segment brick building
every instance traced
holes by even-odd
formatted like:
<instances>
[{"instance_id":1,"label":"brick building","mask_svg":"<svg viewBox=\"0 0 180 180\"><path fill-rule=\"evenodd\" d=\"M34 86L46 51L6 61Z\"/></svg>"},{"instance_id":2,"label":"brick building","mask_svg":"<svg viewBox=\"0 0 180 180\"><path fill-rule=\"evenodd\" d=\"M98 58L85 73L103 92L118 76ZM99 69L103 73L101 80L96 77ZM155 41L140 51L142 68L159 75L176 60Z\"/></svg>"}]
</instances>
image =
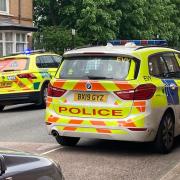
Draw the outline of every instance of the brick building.
<instances>
[{"instance_id":1,"label":"brick building","mask_svg":"<svg viewBox=\"0 0 180 180\"><path fill-rule=\"evenodd\" d=\"M36 31L36 28L33 27L33 4L32 0L0 0L0 56L5 55L11 54L13 53L20 52L29 47L29 41L31 34L31 32Z\"/></svg>"}]
</instances>

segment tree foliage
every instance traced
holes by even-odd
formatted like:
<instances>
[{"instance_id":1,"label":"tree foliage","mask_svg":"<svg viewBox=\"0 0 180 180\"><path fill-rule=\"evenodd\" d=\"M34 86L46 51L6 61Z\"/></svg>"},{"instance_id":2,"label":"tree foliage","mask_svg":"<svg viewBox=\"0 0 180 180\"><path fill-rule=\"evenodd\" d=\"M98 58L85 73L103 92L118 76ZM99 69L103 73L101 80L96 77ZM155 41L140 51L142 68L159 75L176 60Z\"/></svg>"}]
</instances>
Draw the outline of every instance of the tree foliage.
<instances>
[{"instance_id":1,"label":"tree foliage","mask_svg":"<svg viewBox=\"0 0 180 180\"><path fill-rule=\"evenodd\" d=\"M34 18L35 24L39 29L38 34L42 34L44 38L45 48L55 50L52 48L63 49L72 45L71 28L76 29L78 42L77 45L82 44L97 44L106 42L111 39L152 39L159 38L168 40L172 46L180 46L180 0L97 0L99 1L91 0L34 0ZM61 43L57 43L57 41L61 41ZM58 37L62 40L57 40Z\"/></svg>"}]
</instances>

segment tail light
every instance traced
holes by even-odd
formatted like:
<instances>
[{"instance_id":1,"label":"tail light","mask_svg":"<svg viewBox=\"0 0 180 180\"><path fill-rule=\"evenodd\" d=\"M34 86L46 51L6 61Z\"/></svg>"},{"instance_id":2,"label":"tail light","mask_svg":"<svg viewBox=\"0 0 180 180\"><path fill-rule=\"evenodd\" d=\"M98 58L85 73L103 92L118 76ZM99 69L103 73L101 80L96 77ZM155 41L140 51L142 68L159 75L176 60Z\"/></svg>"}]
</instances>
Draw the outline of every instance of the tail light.
<instances>
[{"instance_id":1,"label":"tail light","mask_svg":"<svg viewBox=\"0 0 180 180\"><path fill-rule=\"evenodd\" d=\"M124 100L146 100L151 99L156 91L156 86L152 84L142 84L144 85L139 85L138 87L134 89L126 90L115 92L115 94L119 97Z\"/></svg>"},{"instance_id":2,"label":"tail light","mask_svg":"<svg viewBox=\"0 0 180 180\"><path fill-rule=\"evenodd\" d=\"M55 87L54 87L50 84L49 83L48 90L48 96L53 97L61 97L66 91L66 90Z\"/></svg>"},{"instance_id":3,"label":"tail light","mask_svg":"<svg viewBox=\"0 0 180 180\"><path fill-rule=\"evenodd\" d=\"M37 79L37 78L34 74L30 73L26 73L17 75L20 79L21 78L33 79Z\"/></svg>"}]
</instances>

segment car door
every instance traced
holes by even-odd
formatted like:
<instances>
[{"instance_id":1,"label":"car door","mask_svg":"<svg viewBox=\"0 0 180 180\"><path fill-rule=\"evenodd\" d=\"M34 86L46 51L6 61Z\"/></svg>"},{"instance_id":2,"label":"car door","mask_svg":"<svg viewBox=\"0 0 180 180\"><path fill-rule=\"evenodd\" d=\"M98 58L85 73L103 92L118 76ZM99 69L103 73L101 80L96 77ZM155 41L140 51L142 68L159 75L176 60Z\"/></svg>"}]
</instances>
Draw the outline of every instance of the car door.
<instances>
[{"instance_id":1,"label":"car door","mask_svg":"<svg viewBox=\"0 0 180 180\"><path fill-rule=\"evenodd\" d=\"M165 91L166 91L168 102L169 104L174 105L176 120L176 133L180 133L179 131L180 129L180 72L180 68L177 60L174 53L172 52L170 53L163 53L162 56L167 67L168 71L165 75L164 73L165 79L163 79L163 80L166 85Z\"/></svg>"},{"instance_id":2,"label":"car door","mask_svg":"<svg viewBox=\"0 0 180 180\"><path fill-rule=\"evenodd\" d=\"M179 71L179 65L177 61L173 52L169 52L167 53L160 53L153 55L149 58L149 66L150 74L158 78L160 78L164 85L164 88L162 88L163 92L166 94L167 102L167 106L170 106L174 108L176 119L176 132L179 132L180 126L180 81L179 77L180 74L176 73Z\"/></svg>"},{"instance_id":3,"label":"car door","mask_svg":"<svg viewBox=\"0 0 180 180\"><path fill-rule=\"evenodd\" d=\"M38 56L36 62L37 66L39 69L44 78L51 78L55 75L58 65L58 63L56 63L51 55L40 55L42 56Z\"/></svg>"},{"instance_id":4,"label":"car door","mask_svg":"<svg viewBox=\"0 0 180 180\"><path fill-rule=\"evenodd\" d=\"M48 73L52 76L50 77L54 77L56 72L59 65L54 59L52 55L44 55L43 58L43 67L48 69Z\"/></svg>"},{"instance_id":5,"label":"car door","mask_svg":"<svg viewBox=\"0 0 180 180\"><path fill-rule=\"evenodd\" d=\"M171 94L172 99L172 103L175 105L179 105L179 100L180 102L179 95L179 90L180 90L178 86L179 86L178 84L179 80L178 73L180 70L179 65L175 57L174 53L164 53L162 56L168 69L168 73L166 75L165 73L166 80L165 80L170 87L169 89L169 93Z\"/></svg>"},{"instance_id":6,"label":"car door","mask_svg":"<svg viewBox=\"0 0 180 180\"><path fill-rule=\"evenodd\" d=\"M177 104L176 106L176 110L177 124L178 124L177 129L177 133L180 134L180 53L174 53L174 58L176 63L177 61L176 66L178 67L177 70L175 80L177 84L178 88L179 102L178 106Z\"/></svg>"}]
</instances>

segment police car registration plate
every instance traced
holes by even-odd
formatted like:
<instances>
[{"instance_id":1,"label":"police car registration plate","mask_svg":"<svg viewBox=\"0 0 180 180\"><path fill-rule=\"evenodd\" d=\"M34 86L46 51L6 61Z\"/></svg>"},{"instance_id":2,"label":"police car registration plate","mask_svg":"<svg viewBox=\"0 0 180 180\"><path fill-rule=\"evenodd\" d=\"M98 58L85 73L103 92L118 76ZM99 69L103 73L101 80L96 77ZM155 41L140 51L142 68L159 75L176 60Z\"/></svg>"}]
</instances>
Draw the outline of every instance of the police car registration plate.
<instances>
[{"instance_id":1,"label":"police car registration plate","mask_svg":"<svg viewBox=\"0 0 180 180\"><path fill-rule=\"evenodd\" d=\"M107 102L108 95L102 94L97 94L83 93L75 93L74 96L74 100L77 101L85 101L100 102Z\"/></svg>"}]
</instances>

